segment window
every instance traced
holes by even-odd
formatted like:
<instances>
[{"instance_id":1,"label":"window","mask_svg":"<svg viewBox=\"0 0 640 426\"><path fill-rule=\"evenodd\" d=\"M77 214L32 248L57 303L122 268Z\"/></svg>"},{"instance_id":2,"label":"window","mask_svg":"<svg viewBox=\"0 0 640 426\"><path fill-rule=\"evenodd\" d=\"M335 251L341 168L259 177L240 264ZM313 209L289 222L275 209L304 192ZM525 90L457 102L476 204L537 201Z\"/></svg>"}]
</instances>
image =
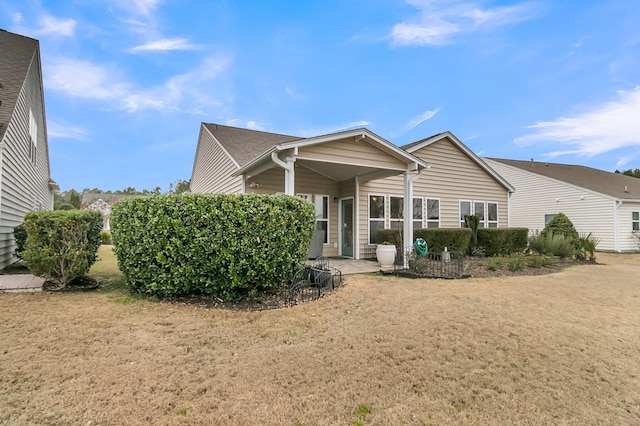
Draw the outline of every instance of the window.
<instances>
[{"instance_id":1,"label":"window","mask_svg":"<svg viewBox=\"0 0 640 426\"><path fill-rule=\"evenodd\" d=\"M378 229L384 229L385 225L385 197L380 195L369 195L369 244L378 244L384 242L378 238Z\"/></svg>"},{"instance_id":2,"label":"window","mask_svg":"<svg viewBox=\"0 0 640 426\"><path fill-rule=\"evenodd\" d=\"M413 198L413 211L412 215L413 221L413 229L419 229L423 227L423 198Z\"/></svg>"},{"instance_id":3,"label":"window","mask_svg":"<svg viewBox=\"0 0 640 426\"><path fill-rule=\"evenodd\" d=\"M544 219L545 226L557 215L555 214L545 214Z\"/></svg>"},{"instance_id":4,"label":"window","mask_svg":"<svg viewBox=\"0 0 640 426\"><path fill-rule=\"evenodd\" d=\"M632 230L635 231L640 231L640 212L632 212Z\"/></svg>"},{"instance_id":5,"label":"window","mask_svg":"<svg viewBox=\"0 0 640 426\"><path fill-rule=\"evenodd\" d=\"M488 202L487 205L487 226L490 228L497 228L498 226L498 203Z\"/></svg>"},{"instance_id":6,"label":"window","mask_svg":"<svg viewBox=\"0 0 640 426\"><path fill-rule=\"evenodd\" d=\"M431 199L427 198L427 228L440 228L440 199Z\"/></svg>"},{"instance_id":7,"label":"window","mask_svg":"<svg viewBox=\"0 0 640 426\"><path fill-rule=\"evenodd\" d=\"M315 195L315 207L317 224L316 229L325 231L324 240L324 244L329 242L328 234L329 236L329 231L328 227L329 221L329 197L326 195Z\"/></svg>"},{"instance_id":8,"label":"window","mask_svg":"<svg viewBox=\"0 0 640 426\"><path fill-rule=\"evenodd\" d=\"M403 208L404 210L404 204L403 197L398 197L390 196L390 229L403 229L404 215Z\"/></svg>"},{"instance_id":9,"label":"window","mask_svg":"<svg viewBox=\"0 0 640 426\"><path fill-rule=\"evenodd\" d=\"M36 161L37 147L37 137L38 133L37 124L31 110L29 110L29 140L28 157L34 165Z\"/></svg>"},{"instance_id":10,"label":"window","mask_svg":"<svg viewBox=\"0 0 640 426\"><path fill-rule=\"evenodd\" d=\"M479 223L478 227L480 228L484 228L485 226L485 203L481 201L475 201L474 204L474 212L473 214L477 216L479 219Z\"/></svg>"},{"instance_id":11,"label":"window","mask_svg":"<svg viewBox=\"0 0 640 426\"><path fill-rule=\"evenodd\" d=\"M459 209L460 215L459 214L460 226L461 228L465 227L465 216L470 215L471 215L471 201L460 201L459 205Z\"/></svg>"}]
</instances>

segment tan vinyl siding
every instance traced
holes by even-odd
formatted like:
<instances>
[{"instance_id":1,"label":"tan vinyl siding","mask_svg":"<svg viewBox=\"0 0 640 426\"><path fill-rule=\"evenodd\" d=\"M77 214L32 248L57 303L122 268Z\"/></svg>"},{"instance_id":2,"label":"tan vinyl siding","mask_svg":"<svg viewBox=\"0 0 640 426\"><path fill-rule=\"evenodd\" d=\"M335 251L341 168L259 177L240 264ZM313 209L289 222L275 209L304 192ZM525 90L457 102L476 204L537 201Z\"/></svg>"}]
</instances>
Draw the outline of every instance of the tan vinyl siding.
<instances>
[{"instance_id":1,"label":"tan vinyl siding","mask_svg":"<svg viewBox=\"0 0 640 426\"><path fill-rule=\"evenodd\" d=\"M391 169L406 169L405 163L390 156L379 149L364 141L354 142L353 139L342 139L342 140L315 145L300 147L298 156L299 158L316 160L331 162L336 162L339 158L339 163L370 166Z\"/></svg>"},{"instance_id":2,"label":"tan vinyl siding","mask_svg":"<svg viewBox=\"0 0 640 426\"><path fill-rule=\"evenodd\" d=\"M0 190L0 268L4 268L16 260L13 254L15 247L13 236L13 228L23 222L25 214L34 210L49 210L53 208L53 199L49 184L50 173L44 108L40 69L39 56L36 50L7 128L2 144L2 178ZM35 164L29 157L30 144L29 131L29 111L31 111L37 125L37 147Z\"/></svg>"},{"instance_id":3,"label":"tan vinyl siding","mask_svg":"<svg viewBox=\"0 0 640 426\"><path fill-rule=\"evenodd\" d=\"M422 177L413 183L413 197L435 198L440 200L440 228L456 228L460 226L459 217L459 200L491 202L498 204L498 227L508 227L508 192L505 187L447 139L443 139L412 153L417 157L429 163L431 167L423 172ZM360 194L360 204L361 208L359 216L360 244L364 247L368 242L368 195L373 194L386 196L385 208L386 220L385 227L389 228L390 205L389 196L404 197L404 175L401 173L395 176L365 183L361 185Z\"/></svg>"},{"instance_id":4,"label":"tan vinyl siding","mask_svg":"<svg viewBox=\"0 0 640 426\"><path fill-rule=\"evenodd\" d=\"M543 230L545 225L545 214L551 214L564 213L572 222L579 233L591 233L600 239L598 250L615 250L614 213L614 200L591 191L507 165L491 160L487 160L488 164L515 187L515 192L511 195L510 206L510 216L511 226L518 227L528 227L531 234Z\"/></svg>"},{"instance_id":5,"label":"tan vinyl siding","mask_svg":"<svg viewBox=\"0 0 640 426\"><path fill-rule=\"evenodd\" d=\"M194 166L191 179L190 190L194 193L242 193L242 176L234 177L231 176L238 168L225 151L205 128L201 126Z\"/></svg>"}]
</instances>

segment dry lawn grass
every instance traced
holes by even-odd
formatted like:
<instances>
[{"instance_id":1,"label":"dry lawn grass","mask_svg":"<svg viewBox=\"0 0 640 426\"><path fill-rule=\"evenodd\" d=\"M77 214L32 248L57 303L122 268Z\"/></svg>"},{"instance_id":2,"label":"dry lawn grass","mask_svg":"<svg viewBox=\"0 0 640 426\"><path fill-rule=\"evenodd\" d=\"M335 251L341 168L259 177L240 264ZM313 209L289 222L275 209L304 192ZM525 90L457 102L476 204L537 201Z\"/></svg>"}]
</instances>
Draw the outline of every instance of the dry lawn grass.
<instances>
[{"instance_id":1,"label":"dry lawn grass","mask_svg":"<svg viewBox=\"0 0 640 426\"><path fill-rule=\"evenodd\" d=\"M162 303L133 298L117 288L79 293L0 294L0 424L20 425L253 424L315 425L470 424L640 424L640 255L598 254L599 265L575 266L551 275L458 280L415 280L369 275L347 276L346 285L324 299L287 309L253 312L207 309L191 305Z\"/></svg>"}]
</instances>

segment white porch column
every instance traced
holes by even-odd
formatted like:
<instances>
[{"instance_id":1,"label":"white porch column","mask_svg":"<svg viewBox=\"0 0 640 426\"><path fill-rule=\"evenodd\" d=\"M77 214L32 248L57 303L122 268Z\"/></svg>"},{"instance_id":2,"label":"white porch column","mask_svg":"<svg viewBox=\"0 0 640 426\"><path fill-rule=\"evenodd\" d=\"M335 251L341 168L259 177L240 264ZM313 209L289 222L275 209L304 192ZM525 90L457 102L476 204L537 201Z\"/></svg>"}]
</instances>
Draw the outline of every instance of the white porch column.
<instances>
[{"instance_id":1,"label":"white porch column","mask_svg":"<svg viewBox=\"0 0 640 426\"><path fill-rule=\"evenodd\" d=\"M295 195L295 158L287 157L286 161L282 161L278 156L277 152L272 152L271 158L274 163L281 167L285 170L285 183L284 181L285 193L287 195Z\"/></svg>"},{"instance_id":2,"label":"white porch column","mask_svg":"<svg viewBox=\"0 0 640 426\"><path fill-rule=\"evenodd\" d=\"M404 257L404 251L413 245L413 220L412 216L413 180L409 171L405 171L404 174L404 196L403 221L404 225L403 230L404 235L402 248L405 267L407 266L407 260L405 255Z\"/></svg>"},{"instance_id":3,"label":"white porch column","mask_svg":"<svg viewBox=\"0 0 640 426\"><path fill-rule=\"evenodd\" d=\"M353 201L354 210L353 231L354 259L360 259L360 211L359 207L360 203L360 180L359 176L355 176L354 181L355 188L354 195L354 203Z\"/></svg>"}]
</instances>

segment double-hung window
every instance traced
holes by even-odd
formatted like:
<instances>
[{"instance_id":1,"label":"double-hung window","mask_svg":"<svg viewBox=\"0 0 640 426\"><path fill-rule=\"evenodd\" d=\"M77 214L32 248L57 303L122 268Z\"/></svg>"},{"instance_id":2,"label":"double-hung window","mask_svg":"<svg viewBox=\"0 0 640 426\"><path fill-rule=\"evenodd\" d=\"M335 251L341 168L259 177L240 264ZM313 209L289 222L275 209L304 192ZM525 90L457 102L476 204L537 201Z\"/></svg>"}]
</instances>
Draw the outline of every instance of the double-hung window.
<instances>
[{"instance_id":1,"label":"double-hung window","mask_svg":"<svg viewBox=\"0 0 640 426\"><path fill-rule=\"evenodd\" d=\"M462 200L459 203L459 215L460 227L463 228L465 227L465 216L470 215L471 215L471 209L472 201Z\"/></svg>"},{"instance_id":2,"label":"double-hung window","mask_svg":"<svg viewBox=\"0 0 640 426\"><path fill-rule=\"evenodd\" d=\"M632 212L632 231L640 231L640 212Z\"/></svg>"},{"instance_id":3,"label":"double-hung window","mask_svg":"<svg viewBox=\"0 0 640 426\"><path fill-rule=\"evenodd\" d=\"M390 229L403 229L404 215L404 202L403 197L390 196Z\"/></svg>"},{"instance_id":4,"label":"double-hung window","mask_svg":"<svg viewBox=\"0 0 640 426\"><path fill-rule=\"evenodd\" d=\"M440 228L440 199L435 199L427 198L427 228Z\"/></svg>"},{"instance_id":5,"label":"double-hung window","mask_svg":"<svg viewBox=\"0 0 640 426\"><path fill-rule=\"evenodd\" d=\"M479 220L479 224L478 227L480 228L484 228L485 226L485 202L481 201L474 201L474 212L473 214L477 216Z\"/></svg>"},{"instance_id":6,"label":"double-hung window","mask_svg":"<svg viewBox=\"0 0 640 426\"><path fill-rule=\"evenodd\" d=\"M385 228L385 195L369 195L369 244L378 244L383 242L381 238L378 237L378 230Z\"/></svg>"},{"instance_id":7,"label":"double-hung window","mask_svg":"<svg viewBox=\"0 0 640 426\"><path fill-rule=\"evenodd\" d=\"M423 198L413 198L413 210L412 214L413 222L413 229L419 229L423 228L423 219L424 215L423 204Z\"/></svg>"},{"instance_id":8,"label":"double-hung window","mask_svg":"<svg viewBox=\"0 0 640 426\"><path fill-rule=\"evenodd\" d=\"M329 197L326 195L315 195L315 208L317 225L316 228L318 230L324 230L324 243L329 243L329 226L328 228L329 220Z\"/></svg>"},{"instance_id":9,"label":"double-hung window","mask_svg":"<svg viewBox=\"0 0 640 426\"><path fill-rule=\"evenodd\" d=\"M498 203L491 202L487 202L487 226L490 228L497 228L498 226Z\"/></svg>"}]
</instances>

